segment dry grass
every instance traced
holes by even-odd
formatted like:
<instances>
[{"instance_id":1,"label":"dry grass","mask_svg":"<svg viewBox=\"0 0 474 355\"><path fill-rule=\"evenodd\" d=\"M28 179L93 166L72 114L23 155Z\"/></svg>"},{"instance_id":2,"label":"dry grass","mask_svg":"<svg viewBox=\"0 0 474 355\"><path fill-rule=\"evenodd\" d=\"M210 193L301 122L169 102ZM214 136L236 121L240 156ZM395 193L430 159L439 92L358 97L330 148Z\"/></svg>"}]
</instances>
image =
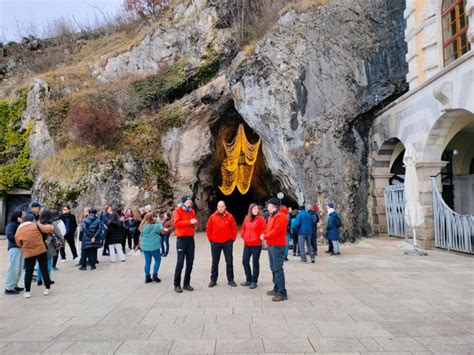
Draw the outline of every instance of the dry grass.
<instances>
[{"instance_id":1,"label":"dry grass","mask_svg":"<svg viewBox=\"0 0 474 355\"><path fill-rule=\"evenodd\" d=\"M90 145L74 144L69 144L64 149L57 151L43 161L39 169L42 179L47 180L54 180L60 182L62 187L66 187L70 184L75 183L90 173L91 167L93 164L97 165L99 161L104 161L112 157L111 152Z\"/></svg>"}]
</instances>

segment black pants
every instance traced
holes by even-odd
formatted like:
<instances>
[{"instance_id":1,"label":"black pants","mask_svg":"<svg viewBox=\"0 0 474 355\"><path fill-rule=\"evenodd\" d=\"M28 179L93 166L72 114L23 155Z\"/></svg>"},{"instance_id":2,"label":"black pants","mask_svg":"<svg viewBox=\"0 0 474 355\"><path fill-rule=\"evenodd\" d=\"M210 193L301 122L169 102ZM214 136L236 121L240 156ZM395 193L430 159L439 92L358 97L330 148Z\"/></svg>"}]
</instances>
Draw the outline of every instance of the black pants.
<instances>
[{"instance_id":1,"label":"black pants","mask_svg":"<svg viewBox=\"0 0 474 355\"><path fill-rule=\"evenodd\" d=\"M97 248L90 248L88 249L84 249L82 250L81 261L81 267L85 268L88 263L91 267L95 267L97 258Z\"/></svg>"},{"instance_id":2,"label":"black pants","mask_svg":"<svg viewBox=\"0 0 474 355\"><path fill-rule=\"evenodd\" d=\"M75 244L74 235L71 236L71 235L66 234L65 239L71 250L72 256L73 254L73 259L77 257L78 256ZM64 259L66 259L65 247L60 249L61 258Z\"/></svg>"},{"instance_id":3,"label":"black pants","mask_svg":"<svg viewBox=\"0 0 474 355\"><path fill-rule=\"evenodd\" d=\"M47 252L36 256L25 258L24 262L25 266L25 275L24 279L25 283L25 291L30 293L33 272L37 260L39 265L46 290L49 289L51 284L50 277L47 265Z\"/></svg>"},{"instance_id":4,"label":"black pants","mask_svg":"<svg viewBox=\"0 0 474 355\"><path fill-rule=\"evenodd\" d=\"M315 257L317 254L318 247L317 244L317 236L315 232L313 235L312 233L311 240L311 245L313 249Z\"/></svg>"},{"instance_id":5,"label":"black pants","mask_svg":"<svg viewBox=\"0 0 474 355\"><path fill-rule=\"evenodd\" d=\"M231 240L224 243L215 243L211 242L212 265L211 270L211 281L216 282L218 278L218 273L219 263L222 250L225 258L226 266L226 270L227 278L228 282L234 281L233 262L233 241Z\"/></svg>"},{"instance_id":6,"label":"black pants","mask_svg":"<svg viewBox=\"0 0 474 355\"><path fill-rule=\"evenodd\" d=\"M191 274L193 266L195 251L195 244L194 237L177 237L176 245L177 253L177 261L174 278L174 286L181 286L181 275L185 260L186 260L186 266L184 280L183 285L186 286L190 285Z\"/></svg>"},{"instance_id":7,"label":"black pants","mask_svg":"<svg viewBox=\"0 0 474 355\"><path fill-rule=\"evenodd\" d=\"M259 261L261 253L262 247L260 246L244 246L242 262L246 276L246 282L253 282L258 283L259 271L260 267L259 266ZM252 256L253 274L250 265L250 259Z\"/></svg>"},{"instance_id":8,"label":"black pants","mask_svg":"<svg viewBox=\"0 0 474 355\"><path fill-rule=\"evenodd\" d=\"M132 233L128 232L126 237L128 246L131 251L132 247L132 239L133 241L133 249L134 249L138 246L139 242L139 238L140 234L141 233L137 232Z\"/></svg>"},{"instance_id":9,"label":"black pants","mask_svg":"<svg viewBox=\"0 0 474 355\"><path fill-rule=\"evenodd\" d=\"M328 240L328 251L332 253L333 251L333 244L331 240Z\"/></svg>"},{"instance_id":10,"label":"black pants","mask_svg":"<svg viewBox=\"0 0 474 355\"><path fill-rule=\"evenodd\" d=\"M297 233L293 233L292 235L293 245L293 255L297 255L296 254L299 248L298 247L298 235Z\"/></svg>"}]
</instances>

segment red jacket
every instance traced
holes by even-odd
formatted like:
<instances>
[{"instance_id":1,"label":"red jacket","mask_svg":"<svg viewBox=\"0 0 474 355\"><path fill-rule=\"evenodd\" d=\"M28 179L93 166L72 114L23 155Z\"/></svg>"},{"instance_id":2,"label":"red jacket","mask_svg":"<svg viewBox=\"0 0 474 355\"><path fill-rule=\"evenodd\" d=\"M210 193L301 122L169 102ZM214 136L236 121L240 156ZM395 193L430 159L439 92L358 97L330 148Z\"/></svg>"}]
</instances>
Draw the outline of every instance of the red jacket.
<instances>
[{"instance_id":1,"label":"red jacket","mask_svg":"<svg viewBox=\"0 0 474 355\"><path fill-rule=\"evenodd\" d=\"M207 223L206 232L209 242L224 243L230 241L230 240L235 241L237 234L237 226L234 217L227 210L223 216L217 211L213 214L212 214Z\"/></svg>"},{"instance_id":2,"label":"red jacket","mask_svg":"<svg viewBox=\"0 0 474 355\"><path fill-rule=\"evenodd\" d=\"M264 238L269 246L286 246L286 239L287 225L288 221L287 212L286 208L281 208L279 211L269 217L268 221L267 226L264 233Z\"/></svg>"},{"instance_id":3,"label":"red jacket","mask_svg":"<svg viewBox=\"0 0 474 355\"><path fill-rule=\"evenodd\" d=\"M195 233L195 229L198 224L192 225L190 221L191 219L195 218L195 213L192 208L187 212L182 206L178 206L173 213L173 218L176 231L175 230L176 237L182 237L186 236L189 237L193 237Z\"/></svg>"},{"instance_id":4,"label":"red jacket","mask_svg":"<svg viewBox=\"0 0 474 355\"><path fill-rule=\"evenodd\" d=\"M264 217L259 215L255 217L251 222L247 216L245 219L242 226L241 236L244 241L244 246L261 246L262 244L260 237L263 233L266 227L266 223Z\"/></svg>"}]
</instances>

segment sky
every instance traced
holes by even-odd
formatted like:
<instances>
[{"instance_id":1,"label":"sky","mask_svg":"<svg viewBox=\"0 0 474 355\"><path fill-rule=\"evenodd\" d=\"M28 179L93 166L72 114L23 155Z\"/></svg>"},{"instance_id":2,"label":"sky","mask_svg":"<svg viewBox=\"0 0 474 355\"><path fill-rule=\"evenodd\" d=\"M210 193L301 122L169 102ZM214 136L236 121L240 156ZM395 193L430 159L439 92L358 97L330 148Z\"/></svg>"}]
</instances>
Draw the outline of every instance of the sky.
<instances>
[{"instance_id":1,"label":"sky","mask_svg":"<svg viewBox=\"0 0 474 355\"><path fill-rule=\"evenodd\" d=\"M44 37L48 32L48 25L60 18L63 18L75 25L76 20L81 25L93 26L104 19L102 12L107 16L112 16L122 11L123 0L0 0L0 41L5 42L12 40L17 41L31 32L40 37Z\"/></svg>"}]
</instances>

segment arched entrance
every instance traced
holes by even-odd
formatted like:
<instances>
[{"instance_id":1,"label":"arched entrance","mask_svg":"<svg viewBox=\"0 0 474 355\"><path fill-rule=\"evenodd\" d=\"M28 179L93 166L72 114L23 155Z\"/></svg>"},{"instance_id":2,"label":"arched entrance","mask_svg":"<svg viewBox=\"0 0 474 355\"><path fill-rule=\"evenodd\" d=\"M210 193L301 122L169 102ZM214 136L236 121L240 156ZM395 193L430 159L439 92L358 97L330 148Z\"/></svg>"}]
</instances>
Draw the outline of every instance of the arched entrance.
<instances>
[{"instance_id":1,"label":"arched entrance","mask_svg":"<svg viewBox=\"0 0 474 355\"><path fill-rule=\"evenodd\" d=\"M398 138L394 137L385 141L373 155L371 180L372 186L372 201L373 205L372 210L373 225L375 233L381 233L385 234L389 232L389 227L387 212L387 200L394 204L388 210L398 214L401 204L395 201L400 201L400 191L396 186L390 189L393 190L388 197L386 194L386 189L393 185L399 185L403 184L405 172L403 164L403 156L405 149L404 145Z\"/></svg>"}]
</instances>

